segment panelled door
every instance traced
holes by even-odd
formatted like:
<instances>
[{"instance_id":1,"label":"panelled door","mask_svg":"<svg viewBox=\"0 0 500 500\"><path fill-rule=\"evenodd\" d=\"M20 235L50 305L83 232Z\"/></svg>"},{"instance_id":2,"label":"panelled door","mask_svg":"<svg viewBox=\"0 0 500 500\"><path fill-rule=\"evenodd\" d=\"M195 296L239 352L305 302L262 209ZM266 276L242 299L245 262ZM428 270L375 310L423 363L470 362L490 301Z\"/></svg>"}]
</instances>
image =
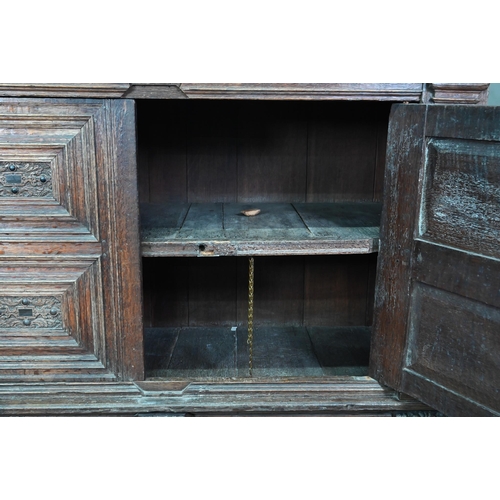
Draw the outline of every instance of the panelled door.
<instances>
[{"instance_id":1,"label":"panelled door","mask_svg":"<svg viewBox=\"0 0 500 500\"><path fill-rule=\"evenodd\" d=\"M23 381L93 381L140 379L143 375L141 294L139 257L134 102L125 100L4 99L0 99L0 382Z\"/></svg>"},{"instance_id":2,"label":"panelled door","mask_svg":"<svg viewBox=\"0 0 500 500\"><path fill-rule=\"evenodd\" d=\"M398 105L393 108L390 118L385 189L386 203L382 222L371 365L371 375L382 383L413 396L448 415L500 415L500 108L448 105Z\"/></svg>"}]
</instances>

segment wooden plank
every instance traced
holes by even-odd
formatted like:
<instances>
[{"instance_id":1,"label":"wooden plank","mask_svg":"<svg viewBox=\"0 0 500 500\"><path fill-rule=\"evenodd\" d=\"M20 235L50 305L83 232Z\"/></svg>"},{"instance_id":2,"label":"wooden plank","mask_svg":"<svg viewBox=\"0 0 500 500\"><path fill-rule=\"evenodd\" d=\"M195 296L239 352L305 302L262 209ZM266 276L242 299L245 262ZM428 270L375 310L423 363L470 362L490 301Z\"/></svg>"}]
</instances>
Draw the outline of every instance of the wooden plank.
<instances>
[{"instance_id":1,"label":"wooden plank","mask_svg":"<svg viewBox=\"0 0 500 500\"><path fill-rule=\"evenodd\" d=\"M349 326L364 325L366 321L367 299L367 289L369 273L371 263L368 256L353 255L336 257L318 256L311 256L306 258L305 265L304 320L304 326Z\"/></svg>"},{"instance_id":2,"label":"wooden plank","mask_svg":"<svg viewBox=\"0 0 500 500\"><path fill-rule=\"evenodd\" d=\"M411 251L416 215L415 201L419 199L419 186L417 181L422 163L423 143L426 110L424 106L403 106L392 106L388 138L387 165L384 188L386 198L381 223L381 236L384 242L384 247L378 258L377 279L374 312L373 335L370 364L370 375L384 384L395 388L400 387L405 344L405 337L411 278Z\"/></svg>"},{"instance_id":3,"label":"wooden plank","mask_svg":"<svg viewBox=\"0 0 500 500\"><path fill-rule=\"evenodd\" d=\"M387 117L387 106L379 103L366 104L354 103L313 103L308 131L307 166L307 202L360 201L372 201L373 197L376 162L378 123L380 115Z\"/></svg>"},{"instance_id":4,"label":"wooden plank","mask_svg":"<svg viewBox=\"0 0 500 500\"><path fill-rule=\"evenodd\" d=\"M160 370L166 370L169 364L175 347L177 342L180 330L179 328L145 328L144 333L145 372L147 377L154 376L150 373Z\"/></svg>"},{"instance_id":5,"label":"wooden plank","mask_svg":"<svg viewBox=\"0 0 500 500\"><path fill-rule=\"evenodd\" d=\"M162 84L142 83L133 83L123 96L132 99L186 99L187 97L180 89L180 84L176 84L166 83Z\"/></svg>"},{"instance_id":6,"label":"wooden plank","mask_svg":"<svg viewBox=\"0 0 500 500\"><path fill-rule=\"evenodd\" d=\"M227 238L234 241L243 240L275 240L284 239L301 240L309 238L309 232L292 204L286 203L267 203L245 204L229 203L224 205L224 231ZM251 208L259 208L261 211L258 215L249 217L242 214L242 210L250 209Z\"/></svg>"},{"instance_id":7,"label":"wooden plank","mask_svg":"<svg viewBox=\"0 0 500 500\"><path fill-rule=\"evenodd\" d=\"M423 102L427 102L431 101L437 104L479 104L486 105L488 99L489 83L430 83L426 85L423 98Z\"/></svg>"},{"instance_id":8,"label":"wooden plank","mask_svg":"<svg viewBox=\"0 0 500 500\"><path fill-rule=\"evenodd\" d=\"M192 203L183 222L182 226L175 238L184 241L195 240L201 243L215 239L224 239L223 226L223 205L220 203Z\"/></svg>"},{"instance_id":9,"label":"wooden plank","mask_svg":"<svg viewBox=\"0 0 500 500\"><path fill-rule=\"evenodd\" d=\"M419 102L422 94L422 83L416 83L326 83L318 84L312 83L181 83L181 91L190 98L203 99L275 99L326 100L330 99L339 100L375 100L408 101Z\"/></svg>"},{"instance_id":10,"label":"wooden plank","mask_svg":"<svg viewBox=\"0 0 500 500\"><path fill-rule=\"evenodd\" d=\"M140 207L141 219L141 224L142 238L151 239L167 239L177 235L185 219L191 205L187 203L151 204L142 203Z\"/></svg>"},{"instance_id":11,"label":"wooden plank","mask_svg":"<svg viewBox=\"0 0 500 500\"><path fill-rule=\"evenodd\" d=\"M432 139L427 144L426 178L419 225L422 238L430 241L493 257L498 256L498 242L500 238L500 143L496 142L449 139Z\"/></svg>"},{"instance_id":12,"label":"wooden plank","mask_svg":"<svg viewBox=\"0 0 500 500\"><path fill-rule=\"evenodd\" d=\"M63 97L110 98L123 97L129 88L130 84L126 83L112 83L108 84L96 83L40 83L36 84L14 83L2 83L0 86L0 96L25 97Z\"/></svg>"},{"instance_id":13,"label":"wooden plank","mask_svg":"<svg viewBox=\"0 0 500 500\"><path fill-rule=\"evenodd\" d=\"M416 283L413 288L411 296L408 335L408 351L405 367L417 374L450 391L500 413L500 373L496 353L500 352L500 309L435 287Z\"/></svg>"},{"instance_id":14,"label":"wooden plank","mask_svg":"<svg viewBox=\"0 0 500 500\"><path fill-rule=\"evenodd\" d=\"M373 191L373 201L382 203L383 199L384 180L386 161L387 144L388 126L390 107L385 114L379 117L377 128L377 147L376 156L375 175Z\"/></svg>"},{"instance_id":15,"label":"wooden plank","mask_svg":"<svg viewBox=\"0 0 500 500\"><path fill-rule=\"evenodd\" d=\"M187 193L187 141L186 137L187 117L186 108L181 101L176 100L154 101L137 101L137 115L138 145L139 157L142 163L139 167L148 169L148 183L149 191L146 198L141 198L142 202L160 203L171 202L188 202ZM143 189L141 195L146 196ZM144 178L141 183L146 184Z\"/></svg>"},{"instance_id":16,"label":"wooden plank","mask_svg":"<svg viewBox=\"0 0 500 500\"><path fill-rule=\"evenodd\" d=\"M303 326L304 294L304 260L303 256L271 257L259 257L254 259L254 316L256 324L260 326L268 325L273 326ZM238 309L237 313L238 325L247 326L248 302L248 258L240 258L238 262L238 276L237 301Z\"/></svg>"},{"instance_id":17,"label":"wooden plank","mask_svg":"<svg viewBox=\"0 0 500 500\"><path fill-rule=\"evenodd\" d=\"M307 330L310 336L318 361L323 369L323 373L330 376L343 375L366 376L368 372L369 355L370 347L370 327L308 327Z\"/></svg>"},{"instance_id":18,"label":"wooden plank","mask_svg":"<svg viewBox=\"0 0 500 500\"><path fill-rule=\"evenodd\" d=\"M311 233L313 237L322 238L329 237L333 239L348 240L375 238L379 238L379 230L382 205L377 203L297 203L293 205L303 221Z\"/></svg>"},{"instance_id":19,"label":"wooden plank","mask_svg":"<svg viewBox=\"0 0 500 500\"><path fill-rule=\"evenodd\" d=\"M189 259L189 326L236 326L236 281L237 263L235 258L228 258L224 259Z\"/></svg>"},{"instance_id":20,"label":"wooden plank","mask_svg":"<svg viewBox=\"0 0 500 500\"><path fill-rule=\"evenodd\" d=\"M243 255L281 255L370 253L378 251L378 225L380 204L373 203L337 205L317 204L301 204L297 205L261 203L257 205L262 211L258 216L248 217L240 214L241 210L253 206L249 204L192 204L186 215L186 204L172 204L167 208L142 206L143 227L141 236L143 256L220 256ZM310 224L311 230L305 226L304 220ZM182 220L182 228L176 231Z\"/></svg>"},{"instance_id":21,"label":"wooden plank","mask_svg":"<svg viewBox=\"0 0 500 500\"><path fill-rule=\"evenodd\" d=\"M166 259L161 258L152 260L146 259L145 264L143 269L144 279L145 294L150 297L151 305L151 325L158 327L179 327L188 325L189 317L188 306L189 286L187 277L189 276L189 262L185 259L172 258Z\"/></svg>"},{"instance_id":22,"label":"wooden plank","mask_svg":"<svg viewBox=\"0 0 500 500\"><path fill-rule=\"evenodd\" d=\"M0 384L0 408L3 415L133 415L139 412L178 412L199 415L273 415L281 413L292 415L304 413L311 415L355 415L392 414L396 412L429 411L428 407L413 399L398 400L394 391L384 388L368 377L332 377L325 379L316 379L315 383L297 377L292 380L251 380L241 379L237 381L180 383L151 381L132 383L88 383L56 382L12 384Z\"/></svg>"},{"instance_id":23,"label":"wooden plank","mask_svg":"<svg viewBox=\"0 0 500 500\"><path fill-rule=\"evenodd\" d=\"M252 376L257 378L262 377L321 377L323 372L315 355L311 341L305 328L301 327L255 327L254 332L253 365ZM239 372L248 371L248 356L243 354L238 359ZM246 343L247 330L241 327L238 331L238 344Z\"/></svg>"},{"instance_id":24,"label":"wooden plank","mask_svg":"<svg viewBox=\"0 0 500 500\"><path fill-rule=\"evenodd\" d=\"M200 203L236 201L237 185L237 109L233 103L225 101L221 102L204 101L194 103L186 102L184 106L186 117L187 171L187 194L189 202Z\"/></svg>"},{"instance_id":25,"label":"wooden plank","mask_svg":"<svg viewBox=\"0 0 500 500\"><path fill-rule=\"evenodd\" d=\"M415 265L414 277L416 281L432 285L438 288L500 308L500 289L499 285L500 267L500 260L494 259L484 259L477 255L462 251L417 240L415 250Z\"/></svg>"},{"instance_id":26,"label":"wooden plank","mask_svg":"<svg viewBox=\"0 0 500 500\"><path fill-rule=\"evenodd\" d=\"M229 328L213 327L207 328L199 327L197 328L184 328L180 330L178 339L169 364L167 370L156 370L154 376L159 376L163 371L165 376L174 378L178 377L195 379L211 377L232 377L236 375L236 334Z\"/></svg>"},{"instance_id":27,"label":"wooden plank","mask_svg":"<svg viewBox=\"0 0 500 500\"><path fill-rule=\"evenodd\" d=\"M284 103L247 102L239 103L238 132L238 201L242 203L269 202L292 202L305 201L306 166L307 152L307 109L303 103Z\"/></svg>"},{"instance_id":28,"label":"wooden plank","mask_svg":"<svg viewBox=\"0 0 500 500\"><path fill-rule=\"evenodd\" d=\"M188 185L188 201L195 203L220 202L236 201L237 181L237 142L236 137L188 137L187 173Z\"/></svg>"}]
</instances>

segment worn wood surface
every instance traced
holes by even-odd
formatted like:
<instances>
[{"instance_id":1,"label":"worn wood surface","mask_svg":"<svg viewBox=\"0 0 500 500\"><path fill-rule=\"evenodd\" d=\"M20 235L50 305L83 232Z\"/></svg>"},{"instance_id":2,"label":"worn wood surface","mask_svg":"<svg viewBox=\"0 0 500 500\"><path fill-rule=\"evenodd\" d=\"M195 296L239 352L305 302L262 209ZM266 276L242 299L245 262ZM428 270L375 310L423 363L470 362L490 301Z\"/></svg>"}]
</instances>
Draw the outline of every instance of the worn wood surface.
<instances>
[{"instance_id":1,"label":"worn wood surface","mask_svg":"<svg viewBox=\"0 0 500 500\"><path fill-rule=\"evenodd\" d=\"M301 256L289 256L285 258L267 257L254 258L254 315L257 326L302 326L304 322L304 276L307 259ZM237 325L247 327L248 299L248 258L237 259L238 268L237 283Z\"/></svg>"},{"instance_id":2,"label":"worn wood surface","mask_svg":"<svg viewBox=\"0 0 500 500\"><path fill-rule=\"evenodd\" d=\"M327 327L308 327L307 329L313 345L315 353L324 375L347 375L360 376L367 375L368 369L370 342L370 327L339 327L334 329Z\"/></svg>"},{"instance_id":3,"label":"worn wood surface","mask_svg":"<svg viewBox=\"0 0 500 500\"><path fill-rule=\"evenodd\" d=\"M419 103L422 91L422 84L365 84L333 83L325 84L303 83L280 83L276 84L256 83L241 83L237 84L223 83L204 84L200 83L183 83L180 87L183 93L190 98L213 99L306 99L323 100L327 99L344 100L365 100L415 101Z\"/></svg>"},{"instance_id":4,"label":"worn wood surface","mask_svg":"<svg viewBox=\"0 0 500 500\"><path fill-rule=\"evenodd\" d=\"M368 357L370 341L370 329L366 327L320 327L308 328L293 326L284 327L260 326L254 329L253 378L313 377L356 375L366 375L368 368ZM247 337L247 329L243 327L235 330L228 326L222 327L154 328L145 330L146 356L146 378L197 380L220 378L249 377Z\"/></svg>"},{"instance_id":5,"label":"worn wood surface","mask_svg":"<svg viewBox=\"0 0 500 500\"><path fill-rule=\"evenodd\" d=\"M432 83L426 84L422 98L422 102L431 102L437 104L475 104L486 105L488 100L489 84L485 83Z\"/></svg>"},{"instance_id":6,"label":"worn wood surface","mask_svg":"<svg viewBox=\"0 0 500 500\"><path fill-rule=\"evenodd\" d=\"M390 106L386 103L191 101L172 101L138 101L138 139L139 177L141 201L145 203L190 202L200 203L229 202L251 203L258 202L285 202L289 203L380 200L381 192L380 179L383 175L383 134L380 129L386 128Z\"/></svg>"},{"instance_id":7,"label":"worn wood surface","mask_svg":"<svg viewBox=\"0 0 500 500\"><path fill-rule=\"evenodd\" d=\"M326 256L319 256L308 259L305 269L304 286L304 324L312 326L347 326L370 325L372 319L366 317L367 310L371 308L371 302L373 295L373 289L368 288L369 277L376 265L376 255L362 256L352 255L333 258Z\"/></svg>"},{"instance_id":8,"label":"worn wood surface","mask_svg":"<svg viewBox=\"0 0 500 500\"><path fill-rule=\"evenodd\" d=\"M103 84L95 83L74 83L58 84L54 83L26 84L22 83L12 84L0 84L0 96L11 97L56 97L77 98L81 97L104 98L110 98L123 97L126 92L129 88L130 84L126 83Z\"/></svg>"},{"instance_id":9,"label":"worn wood surface","mask_svg":"<svg viewBox=\"0 0 500 500\"><path fill-rule=\"evenodd\" d=\"M396 388L400 387L405 344L411 273L411 249L416 216L415 204L419 194L419 184L414 180L418 179L422 161L424 128L426 107L422 106L402 106L394 106L391 113L388 140L386 173L384 190L385 200L381 222L382 243L377 265L377 282L375 296L373 330L370 359L370 375L384 384Z\"/></svg>"},{"instance_id":10,"label":"worn wood surface","mask_svg":"<svg viewBox=\"0 0 500 500\"><path fill-rule=\"evenodd\" d=\"M432 102L438 104L454 103L459 104L487 104L489 84L481 83L375 84L366 83L342 84L335 83L323 84L254 84L189 84L171 83L65 84L0 84L0 96L11 97L38 97L69 98L90 97L94 98L117 97L135 99L175 99L198 98L207 99L298 100L347 100L351 101L370 100L379 100L403 102Z\"/></svg>"},{"instance_id":11,"label":"worn wood surface","mask_svg":"<svg viewBox=\"0 0 500 500\"><path fill-rule=\"evenodd\" d=\"M499 415L500 347L498 333L500 329L498 273L499 250L493 241L500 230L500 208L498 166L500 135L500 114L498 108L454 106L408 106L397 109L390 131L405 136L399 125L414 115L413 136L406 136L407 144L398 151L393 149L388 158L390 193L398 193L399 198L389 198L381 230L384 243L381 248L379 275L382 279L377 290L372 375L391 386L418 398L447 415ZM408 171L413 173L415 191L405 204L402 198L408 191ZM398 280L396 272L401 263L405 266L404 280ZM385 325L392 325L392 339L387 334ZM412 145L419 143L423 146L412 152ZM399 238L391 245L393 235L400 233ZM391 294L401 298L393 301ZM384 270L389 264L391 271Z\"/></svg>"},{"instance_id":12,"label":"worn wood surface","mask_svg":"<svg viewBox=\"0 0 500 500\"><path fill-rule=\"evenodd\" d=\"M22 339L14 332L2 329L10 320L6 314L0 314L3 345L0 351L0 378L7 380L110 380L142 377L141 300L135 150L133 101L36 99L15 99L1 98L0 103L0 164L3 189L14 179L9 176L13 173L21 178L25 196L21 200L11 196L2 196L0 203L0 231L4 232L0 256L0 309L11 295L23 297L55 293L62 306L53 313L62 317L62 330L67 338L66 347L54 340L57 330L50 335L36 327L36 321L25 325L27 330ZM45 181L29 166L46 162L50 167L50 173L44 173L52 183L48 197L37 187ZM71 338L77 345L70 345Z\"/></svg>"},{"instance_id":13,"label":"worn wood surface","mask_svg":"<svg viewBox=\"0 0 500 500\"><path fill-rule=\"evenodd\" d=\"M494 257L498 254L498 243L500 239L500 212L498 208L500 201L499 191L500 181L500 142L441 139L433 139L429 141L427 149L428 153L426 168L426 183L424 191L425 202L424 206L425 214L421 221L420 233L422 237L443 244L460 248L466 251L476 252L479 247L482 254ZM460 164L459 171L456 164Z\"/></svg>"},{"instance_id":14,"label":"worn wood surface","mask_svg":"<svg viewBox=\"0 0 500 500\"><path fill-rule=\"evenodd\" d=\"M248 99L259 100L263 99L312 100L380 100L406 102L424 102L470 104L486 104L489 84L476 83L386 84L368 83L340 84L336 83L322 84L282 84L219 84L173 83L71 84L0 84L0 96L13 97L90 97L94 98L117 97L136 99L184 99L188 98L219 99Z\"/></svg>"},{"instance_id":15,"label":"worn wood surface","mask_svg":"<svg viewBox=\"0 0 500 500\"><path fill-rule=\"evenodd\" d=\"M141 228L142 256L189 256L280 255L356 253L369 253L377 251L381 205L377 203L312 203L302 204L266 203L254 204L262 211L255 217L245 217L241 212L254 206L249 204L224 203L200 204L173 203L168 205L141 205Z\"/></svg>"},{"instance_id":16,"label":"worn wood surface","mask_svg":"<svg viewBox=\"0 0 500 500\"><path fill-rule=\"evenodd\" d=\"M373 294L373 285L370 281L376 265L376 254L368 255L259 257L255 258L255 287L254 310L256 325L277 326L368 326L372 323L368 311L372 310ZM247 321L248 277L248 258L226 257L215 259L172 258L145 258L143 266L145 306L149 319L148 325L158 327L219 326L245 326Z\"/></svg>"},{"instance_id":17,"label":"worn wood surface","mask_svg":"<svg viewBox=\"0 0 500 500\"><path fill-rule=\"evenodd\" d=\"M132 83L123 96L128 99L184 99L188 97L180 90L180 84L165 83L161 84L149 83Z\"/></svg>"},{"instance_id":18,"label":"worn wood surface","mask_svg":"<svg viewBox=\"0 0 500 500\"><path fill-rule=\"evenodd\" d=\"M100 383L96 384L60 383L0 384L0 415L133 415L139 413L179 413L211 415L273 415L279 413L292 415L301 413L343 415L365 415L380 414L391 417L397 412L410 412L429 411L428 407L415 400L399 400L395 392L381 386L369 377L336 377L314 381L304 379L286 380L230 381L210 383L183 382L181 387L179 383L147 381L135 383Z\"/></svg>"}]
</instances>

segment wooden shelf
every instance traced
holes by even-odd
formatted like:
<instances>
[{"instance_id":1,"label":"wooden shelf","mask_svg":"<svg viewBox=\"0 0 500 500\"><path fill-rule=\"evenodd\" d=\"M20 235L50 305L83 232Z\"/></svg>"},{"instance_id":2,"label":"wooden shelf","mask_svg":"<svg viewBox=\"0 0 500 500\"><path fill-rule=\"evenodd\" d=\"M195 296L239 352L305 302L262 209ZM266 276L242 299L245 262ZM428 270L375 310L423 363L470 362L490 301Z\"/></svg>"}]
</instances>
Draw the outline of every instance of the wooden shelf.
<instances>
[{"instance_id":1,"label":"wooden shelf","mask_svg":"<svg viewBox=\"0 0 500 500\"><path fill-rule=\"evenodd\" d=\"M231 203L191 203L147 204L141 205L141 239L142 255L146 257L169 256L173 257L200 256L303 255L358 254L378 252L381 204L369 202L355 203L261 203L253 204ZM262 213L253 217L245 217L240 211L251 208L260 208Z\"/></svg>"},{"instance_id":2,"label":"wooden shelf","mask_svg":"<svg viewBox=\"0 0 500 500\"><path fill-rule=\"evenodd\" d=\"M367 376L368 366L370 343L370 327L363 326L353 327L255 327L254 336L253 367L252 378L279 377ZM145 346L146 374L147 378L192 379L249 377L247 337L247 329L239 327L235 330L230 327L213 327L153 328L145 329Z\"/></svg>"}]
</instances>

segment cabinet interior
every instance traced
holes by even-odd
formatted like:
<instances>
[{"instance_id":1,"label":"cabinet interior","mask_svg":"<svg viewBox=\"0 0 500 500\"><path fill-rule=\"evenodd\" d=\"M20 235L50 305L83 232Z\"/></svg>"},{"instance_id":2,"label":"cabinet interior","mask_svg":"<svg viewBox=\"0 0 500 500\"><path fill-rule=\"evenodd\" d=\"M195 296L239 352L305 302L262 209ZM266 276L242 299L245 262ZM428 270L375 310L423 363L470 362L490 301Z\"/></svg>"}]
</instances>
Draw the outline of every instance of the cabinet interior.
<instances>
[{"instance_id":1,"label":"cabinet interior","mask_svg":"<svg viewBox=\"0 0 500 500\"><path fill-rule=\"evenodd\" d=\"M223 378L320 377L334 375L367 375L368 366L388 122L390 103L374 102L200 100L137 100L138 168L143 266L145 365L147 378L190 379ZM247 337L249 257L255 257L253 370L249 374ZM261 213L253 217L244 217L242 209L259 208Z\"/></svg>"}]
</instances>

